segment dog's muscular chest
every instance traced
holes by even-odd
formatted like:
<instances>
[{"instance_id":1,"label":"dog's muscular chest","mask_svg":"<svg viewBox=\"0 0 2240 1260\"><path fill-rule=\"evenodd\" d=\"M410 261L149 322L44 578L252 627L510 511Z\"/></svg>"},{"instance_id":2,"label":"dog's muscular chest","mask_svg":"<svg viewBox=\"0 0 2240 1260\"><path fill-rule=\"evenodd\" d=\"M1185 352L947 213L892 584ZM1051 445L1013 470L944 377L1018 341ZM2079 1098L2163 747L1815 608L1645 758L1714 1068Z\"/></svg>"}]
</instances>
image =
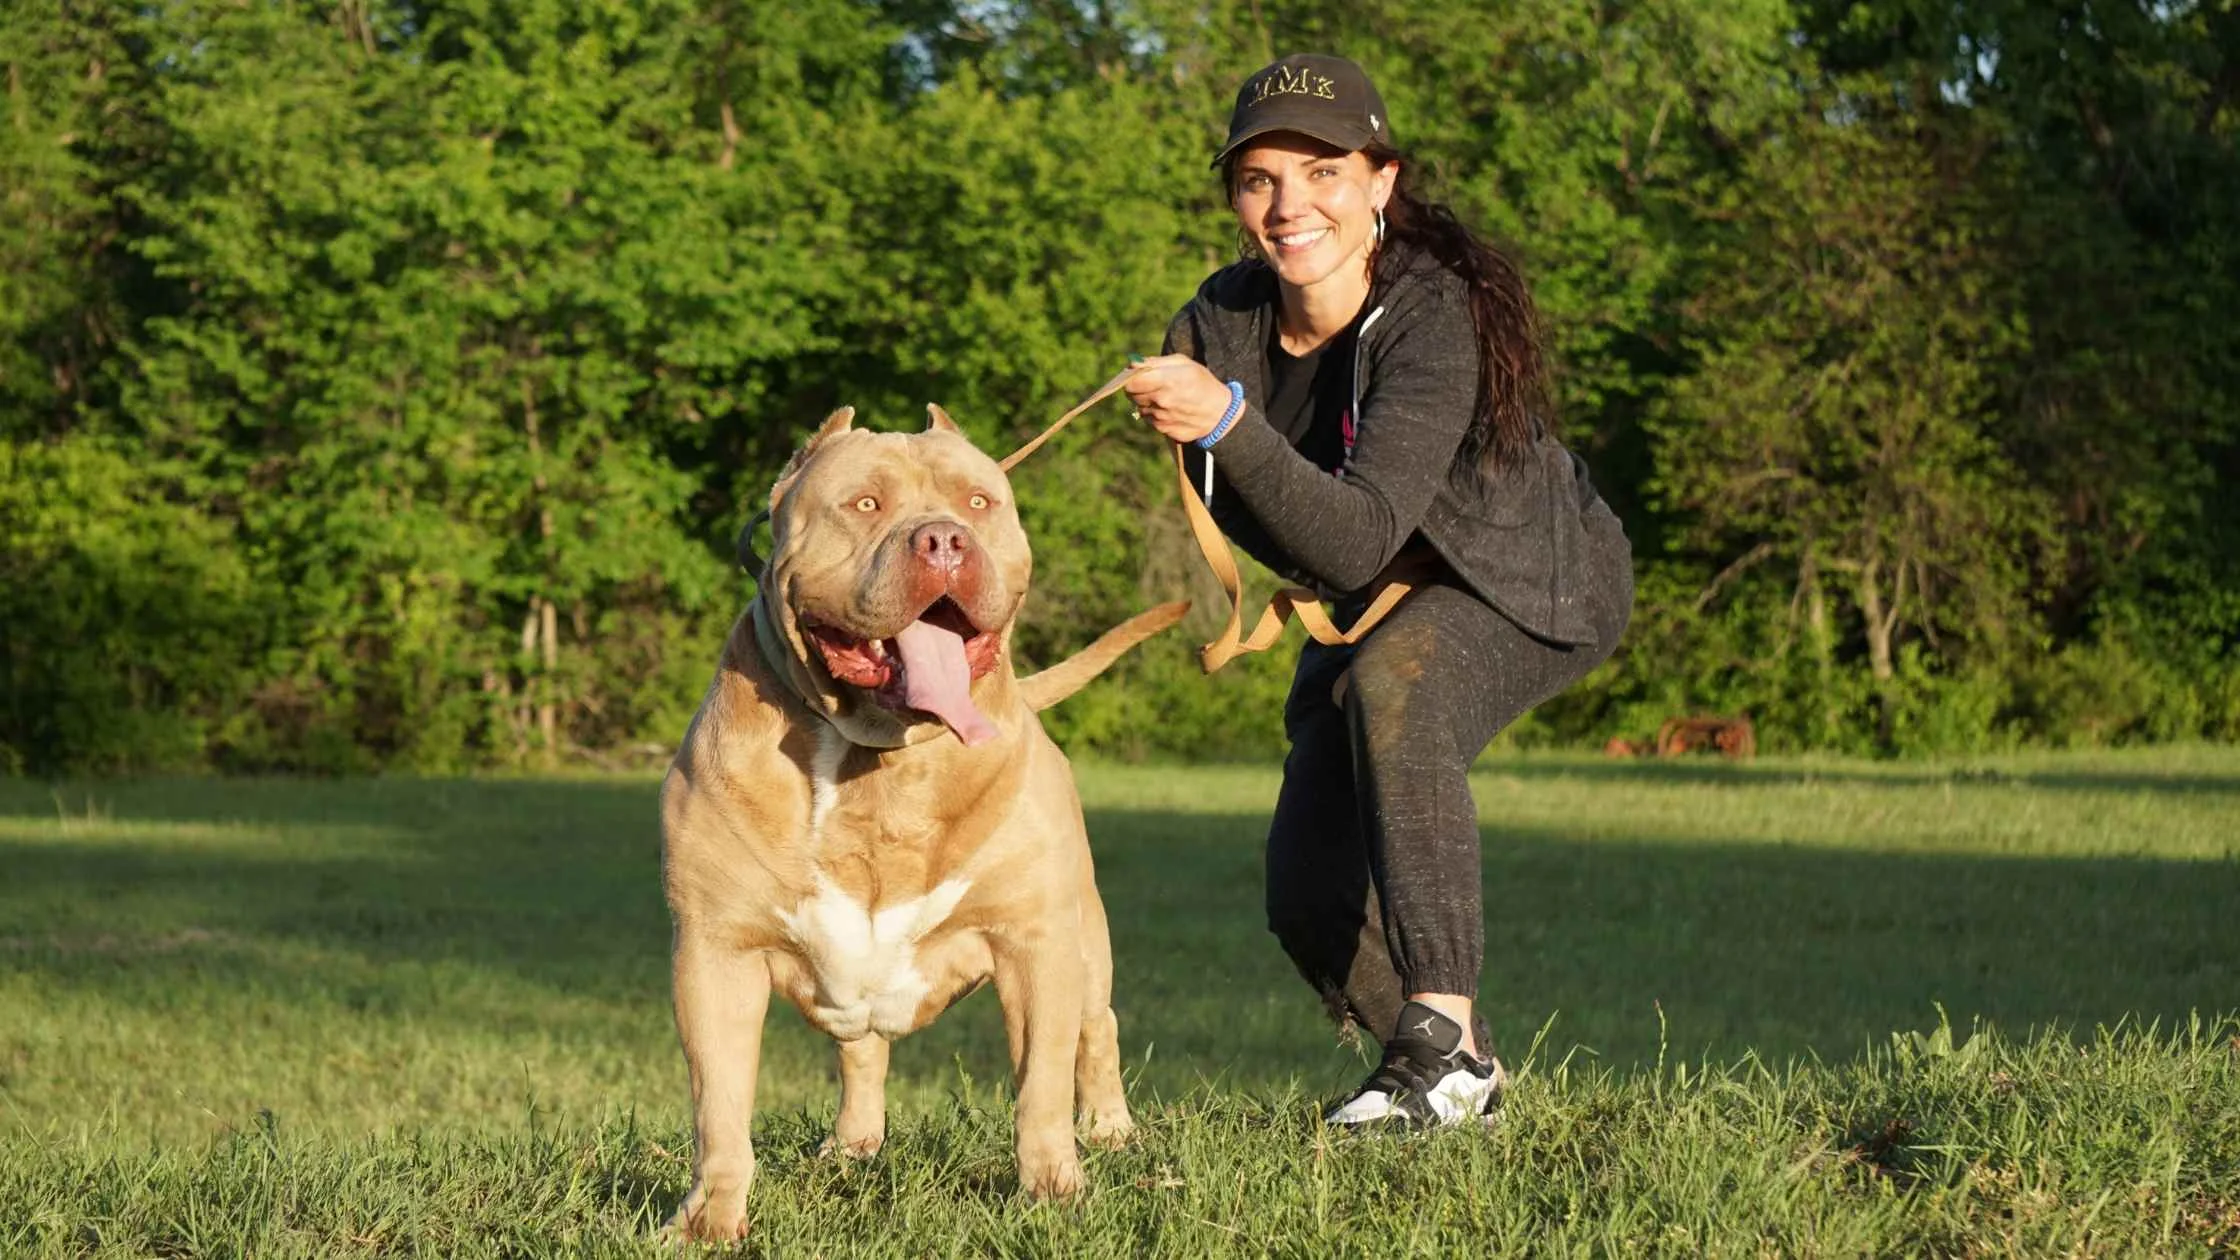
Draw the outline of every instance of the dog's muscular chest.
<instances>
[{"instance_id":1,"label":"dog's muscular chest","mask_svg":"<svg viewBox=\"0 0 2240 1260\"><path fill-rule=\"evenodd\" d=\"M814 893L781 918L811 983L795 998L814 1022L836 1037L849 1040L871 1031L894 1037L913 1030L935 989L953 990L955 978L927 965L926 949L970 887L965 879L948 880L919 896L869 906L861 896L821 877Z\"/></svg>"},{"instance_id":2,"label":"dog's muscular chest","mask_svg":"<svg viewBox=\"0 0 2240 1260\"><path fill-rule=\"evenodd\" d=\"M816 1024L843 1040L874 1032L892 1036L914 1030L931 996L948 997L957 987L955 950L942 950L943 938L957 928L952 915L973 887L965 865L944 843L935 794L941 785L931 777L915 784L894 775L847 775L849 745L832 734L821 741L811 771L811 802L806 843L811 855L812 881L808 891L778 918L806 974L795 999Z\"/></svg>"}]
</instances>

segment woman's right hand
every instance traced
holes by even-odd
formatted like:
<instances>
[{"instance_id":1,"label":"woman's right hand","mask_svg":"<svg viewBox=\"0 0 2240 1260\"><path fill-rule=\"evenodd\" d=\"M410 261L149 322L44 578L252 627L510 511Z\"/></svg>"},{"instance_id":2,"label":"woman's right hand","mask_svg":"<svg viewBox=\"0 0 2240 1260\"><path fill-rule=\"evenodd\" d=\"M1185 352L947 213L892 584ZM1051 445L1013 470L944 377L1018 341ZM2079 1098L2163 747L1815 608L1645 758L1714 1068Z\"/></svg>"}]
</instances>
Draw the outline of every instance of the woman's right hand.
<instances>
[{"instance_id":1,"label":"woman's right hand","mask_svg":"<svg viewBox=\"0 0 2240 1260\"><path fill-rule=\"evenodd\" d=\"M1139 416L1163 435L1178 443L1193 442L1213 431L1227 411L1231 401L1230 389L1199 362L1189 356L1176 354L1146 358L1123 386Z\"/></svg>"}]
</instances>

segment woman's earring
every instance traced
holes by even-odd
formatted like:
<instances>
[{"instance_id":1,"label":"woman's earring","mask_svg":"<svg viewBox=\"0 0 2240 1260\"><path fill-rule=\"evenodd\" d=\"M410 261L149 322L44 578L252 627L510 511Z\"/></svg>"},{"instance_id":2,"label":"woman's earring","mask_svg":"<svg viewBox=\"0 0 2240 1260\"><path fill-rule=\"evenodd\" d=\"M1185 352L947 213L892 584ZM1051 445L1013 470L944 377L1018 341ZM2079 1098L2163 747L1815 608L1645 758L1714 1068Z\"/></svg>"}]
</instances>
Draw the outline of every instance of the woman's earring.
<instances>
[{"instance_id":1,"label":"woman's earring","mask_svg":"<svg viewBox=\"0 0 2240 1260\"><path fill-rule=\"evenodd\" d=\"M1254 238L1245 229L1239 228L1237 233L1238 253L1241 259L1257 261L1261 259L1261 254Z\"/></svg>"},{"instance_id":2,"label":"woman's earring","mask_svg":"<svg viewBox=\"0 0 2240 1260\"><path fill-rule=\"evenodd\" d=\"M1376 216L1374 228L1374 243L1381 247L1385 240L1387 230L1385 213L1381 207L1376 212Z\"/></svg>"}]
</instances>

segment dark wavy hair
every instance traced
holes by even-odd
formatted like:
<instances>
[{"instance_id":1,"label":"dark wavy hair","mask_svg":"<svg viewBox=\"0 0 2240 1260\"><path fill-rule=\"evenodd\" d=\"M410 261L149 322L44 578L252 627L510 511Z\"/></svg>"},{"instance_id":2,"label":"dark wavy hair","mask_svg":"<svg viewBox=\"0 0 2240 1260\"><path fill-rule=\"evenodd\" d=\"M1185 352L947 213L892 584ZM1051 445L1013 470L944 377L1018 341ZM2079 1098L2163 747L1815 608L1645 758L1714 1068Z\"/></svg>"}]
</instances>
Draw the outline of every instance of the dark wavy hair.
<instances>
[{"instance_id":1,"label":"dark wavy hair","mask_svg":"<svg viewBox=\"0 0 2240 1260\"><path fill-rule=\"evenodd\" d=\"M1520 267L1509 254L1471 231L1447 205L1428 199L1417 189L1416 164L1394 148L1374 143L1361 151L1375 169L1396 161L1401 167L1386 209L1386 237L1371 257L1372 287L1385 282L1409 253L1424 252L1465 282L1480 354L1473 418L1459 453L1485 475L1497 473L1524 459L1553 409L1551 370L1544 350L1542 321ZM1234 203L1236 156L1223 162L1223 185Z\"/></svg>"}]
</instances>

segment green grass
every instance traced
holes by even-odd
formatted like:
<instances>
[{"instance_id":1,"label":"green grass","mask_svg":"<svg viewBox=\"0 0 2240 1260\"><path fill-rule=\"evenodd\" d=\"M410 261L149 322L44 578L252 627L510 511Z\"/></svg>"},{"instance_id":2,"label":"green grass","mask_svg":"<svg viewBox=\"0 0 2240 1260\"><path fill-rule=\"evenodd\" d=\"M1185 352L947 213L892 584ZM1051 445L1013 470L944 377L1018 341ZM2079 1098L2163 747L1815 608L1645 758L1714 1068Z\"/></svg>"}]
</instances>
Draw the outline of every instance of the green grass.
<instances>
[{"instance_id":1,"label":"green grass","mask_svg":"<svg viewBox=\"0 0 2240 1260\"><path fill-rule=\"evenodd\" d=\"M1272 768L1083 767L1080 776L1116 947L1122 1040L1143 1139L1087 1160L1092 1192L1077 1205L1031 1205L1014 1194L1001 1025L984 994L896 1049L889 1147L860 1167L812 1158L837 1101L828 1047L787 1009L774 1012L762 1082L752 1251L770 1254L1770 1254L2234 1254L2240 1247L2240 803L2240 749L2201 748L1926 764L1780 760L1744 767L1530 755L1490 759L1476 782L1486 830L1487 1008L1501 1051L1527 1068L1495 1132L1333 1145L1317 1134L1313 1102L1361 1073L1261 927L1258 842L1276 777ZM169 781L0 788L0 1255L538 1254L643 1251L690 1170L685 1085L666 1006L666 948L650 778L541 780ZM1931 1038L1943 1007L1961 1046Z\"/></svg>"}]
</instances>

